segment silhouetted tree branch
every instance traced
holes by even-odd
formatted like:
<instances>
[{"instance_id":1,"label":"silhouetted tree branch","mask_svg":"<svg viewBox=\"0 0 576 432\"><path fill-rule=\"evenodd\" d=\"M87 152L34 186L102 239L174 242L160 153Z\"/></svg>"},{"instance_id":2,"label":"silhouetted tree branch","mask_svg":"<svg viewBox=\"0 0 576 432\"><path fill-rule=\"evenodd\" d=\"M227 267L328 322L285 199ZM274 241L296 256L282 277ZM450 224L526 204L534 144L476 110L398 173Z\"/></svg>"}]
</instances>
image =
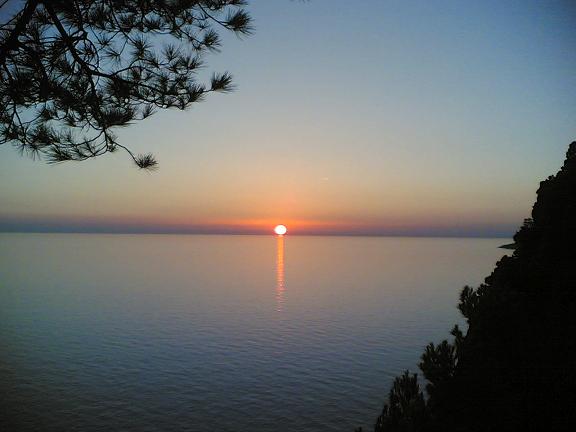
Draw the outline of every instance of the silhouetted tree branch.
<instances>
[{"instance_id":1,"label":"silhouetted tree branch","mask_svg":"<svg viewBox=\"0 0 576 432\"><path fill-rule=\"evenodd\" d=\"M140 168L153 168L158 164L152 154L138 155L118 142L113 130L149 117L158 109L176 108L183 110L212 92L227 92L233 89L231 75L226 72L212 75L208 83L200 82L197 73L203 65L202 57L207 52L218 51L221 43L218 29L240 35L251 33L251 18L244 8L246 0L27 0L15 15L0 25L0 144L10 143L33 158L43 156L50 162L81 161L121 149L126 151Z\"/></svg>"}]
</instances>

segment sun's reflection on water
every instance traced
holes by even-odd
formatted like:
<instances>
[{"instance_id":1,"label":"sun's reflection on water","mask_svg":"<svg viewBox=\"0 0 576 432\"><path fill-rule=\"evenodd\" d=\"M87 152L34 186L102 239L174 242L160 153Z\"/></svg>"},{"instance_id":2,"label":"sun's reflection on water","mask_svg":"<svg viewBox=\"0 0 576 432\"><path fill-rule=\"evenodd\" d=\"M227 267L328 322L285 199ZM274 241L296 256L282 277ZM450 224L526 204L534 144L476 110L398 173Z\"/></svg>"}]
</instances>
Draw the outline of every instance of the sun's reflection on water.
<instances>
[{"instance_id":1,"label":"sun's reflection on water","mask_svg":"<svg viewBox=\"0 0 576 432\"><path fill-rule=\"evenodd\" d=\"M276 278L277 282L276 287L276 309L279 313L283 310L284 302L285 285L284 266L284 235L277 235L277 258L276 262L277 266Z\"/></svg>"}]
</instances>

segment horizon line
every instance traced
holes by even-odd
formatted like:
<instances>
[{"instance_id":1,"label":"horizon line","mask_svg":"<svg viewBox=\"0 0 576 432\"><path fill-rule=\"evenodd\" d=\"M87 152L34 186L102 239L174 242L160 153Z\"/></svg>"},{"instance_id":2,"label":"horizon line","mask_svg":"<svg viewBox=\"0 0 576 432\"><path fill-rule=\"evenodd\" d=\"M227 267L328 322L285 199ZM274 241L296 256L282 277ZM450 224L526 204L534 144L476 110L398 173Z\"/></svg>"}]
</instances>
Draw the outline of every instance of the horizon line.
<instances>
[{"instance_id":1,"label":"horizon line","mask_svg":"<svg viewBox=\"0 0 576 432\"><path fill-rule=\"evenodd\" d=\"M424 238L447 238L512 239L514 234L504 233L492 233L440 232L436 233L430 232L387 232L289 232L281 237L401 237ZM266 236L279 237L273 232L241 232L237 231L219 232L168 231L154 230L149 231L137 230L76 230L72 229L64 230L29 229L25 230L21 230L17 229L11 230L0 229L0 234L84 234L95 235L99 234L110 235L201 235L209 236L211 235L218 236Z\"/></svg>"},{"instance_id":2,"label":"horizon line","mask_svg":"<svg viewBox=\"0 0 576 432\"><path fill-rule=\"evenodd\" d=\"M214 235L273 235L273 227L280 221L257 221L250 223L173 224L156 223L143 220L124 220L118 221L91 219L79 220L75 218L56 218L0 216L0 232L37 233L149 234ZM450 237L473 238L511 238L519 227L516 223L488 223L476 222L457 224L439 224L431 222L416 225L409 222L394 225L349 223L328 223L291 220L286 224L289 236L360 236L383 237Z\"/></svg>"}]
</instances>

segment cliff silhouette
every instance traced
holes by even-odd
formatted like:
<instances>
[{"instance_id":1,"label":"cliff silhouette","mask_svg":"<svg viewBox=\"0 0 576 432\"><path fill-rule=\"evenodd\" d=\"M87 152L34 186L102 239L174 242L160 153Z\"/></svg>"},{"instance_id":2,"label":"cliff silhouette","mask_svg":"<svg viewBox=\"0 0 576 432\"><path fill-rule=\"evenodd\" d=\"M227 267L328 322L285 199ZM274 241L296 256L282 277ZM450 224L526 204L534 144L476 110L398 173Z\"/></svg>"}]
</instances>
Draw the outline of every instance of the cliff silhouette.
<instances>
[{"instance_id":1,"label":"cliff silhouette","mask_svg":"<svg viewBox=\"0 0 576 432\"><path fill-rule=\"evenodd\" d=\"M576 430L576 142L571 142L564 164L557 174L540 183L531 218L526 220L514 237L515 249L511 256L503 256L485 282L475 289L467 286L462 290L458 307L469 325L465 334L456 326L452 331L453 341L427 345L419 366L427 380L425 396L414 376L407 372L395 380L389 399L375 425L374 432L395 431L547 431Z\"/></svg>"}]
</instances>

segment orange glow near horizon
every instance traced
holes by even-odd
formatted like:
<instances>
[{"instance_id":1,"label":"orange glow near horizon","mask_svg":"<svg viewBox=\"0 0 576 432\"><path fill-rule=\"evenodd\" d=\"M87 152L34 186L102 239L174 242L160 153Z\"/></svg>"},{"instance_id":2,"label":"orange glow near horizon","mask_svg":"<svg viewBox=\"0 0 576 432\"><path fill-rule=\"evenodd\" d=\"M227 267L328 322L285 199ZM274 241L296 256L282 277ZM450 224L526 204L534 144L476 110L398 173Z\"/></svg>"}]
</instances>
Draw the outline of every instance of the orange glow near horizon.
<instances>
[{"instance_id":1,"label":"orange glow near horizon","mask_svg":"<svg viewBox=\"0 0 576 432\"><path fill-rule=\"evenodd\" d=\"M402 218L390 214L381 218L343 218L336 221L329 218L298 218L288 215L272 218L210 218L192 217L178 212L173 214L167 213L160 217L123 215L112 216L84 215L65 217L50 215L36 217L24 214L7 219L9 223L20 223L26 226L40 225L48 231L53 228L57 232L93 232L138 233L222 234L269 235L272 226L275 234L279 235L275 230L279 220L283 221L283 227L289 227L291 235L433 235L449 235L466 233L501 236L499 232L494 233L494 227L498 226L498 218L489 218L484 215L482 219L476 216L463 223L465 216L459 213L441 217L440 213L430 213L427 220L417 215L406 216Z\"/></svg>"},{"instance_id":2,"label":"orange glow near horizon","mask_svg":"<svg viewBox=\"0 0 576 432\"><path fill-rule=\"evenodd\" d=\"M281 225L277 225L274 229L274 231L277 235L282 236L285 234L286 234L287 230L286 226L279 224Z\"/></svg>"}]
</instances>

